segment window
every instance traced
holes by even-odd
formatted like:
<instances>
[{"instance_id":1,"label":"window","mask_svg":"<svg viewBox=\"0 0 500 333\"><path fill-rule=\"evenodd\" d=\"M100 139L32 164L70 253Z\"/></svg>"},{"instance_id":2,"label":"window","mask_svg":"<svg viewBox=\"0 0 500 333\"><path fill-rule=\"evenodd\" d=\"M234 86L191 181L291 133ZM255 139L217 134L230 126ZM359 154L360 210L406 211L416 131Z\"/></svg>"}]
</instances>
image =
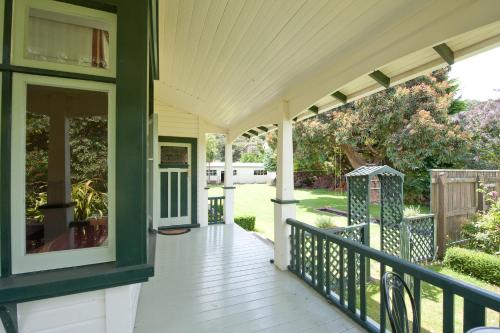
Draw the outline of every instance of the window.
<instances>
[{"instance_id":1,"label":"window","mask_svg":"<svg viewBox=\"0 0 500 333\"><path fill-rule=\"evenodd\" d=\"M177 164L188 165L188 147L174 146L162 146L161 149L160 164Z\"/></svg>"},{"instance_id":2,"label":"window","mask_svg":"<svg viewBox=\"0 0 500 333\"><path fill-rule=\"evenodd\" d=\"M254 175L267 175L267 171L265 170L254 170Z\"/></svg>"},{"instance_id":3,"label":"window","mask_svg":"<svg viewBox=\"0 0 500 333\"><path fill-rule=\"evenodd\" d=\"M14 4L13 49L13 64L55 70L77 72L96 75L115 76L116 40L116 18L114 14L49 0L16 0Z\"/></svg>"},{"instance_id":4,"label":"window","mask_svg":"<svg viewBox=\"0 0 500 333\"><path fill-rule=\"evenodd\" d=\"M13 75L12 165L13 174L12 201L12 211L13 221L25 221L12 225L12 241L13 273L17 273L74 266L115 260L114 236L114 85L101 83L18 74Z\"/></svg>"},{"instance_id":5,"label":"window","mask_svg":"<svg viewBox=\"0 0 500 333\"><path fill-rule=\"evenodd\" d=\"M207 176L216 176L217 174L217 170L207 170L206 173Z\"/></svg>"},{"instance_id":6,"label":"window","mask_svg":"<svg viewBox=\"0 0 500 333\"><path fill-rule=\"evenodd\" d=\"M233 169L233 176L236 176L237 174L237 170Z\"/></svg>"}]
</instances>

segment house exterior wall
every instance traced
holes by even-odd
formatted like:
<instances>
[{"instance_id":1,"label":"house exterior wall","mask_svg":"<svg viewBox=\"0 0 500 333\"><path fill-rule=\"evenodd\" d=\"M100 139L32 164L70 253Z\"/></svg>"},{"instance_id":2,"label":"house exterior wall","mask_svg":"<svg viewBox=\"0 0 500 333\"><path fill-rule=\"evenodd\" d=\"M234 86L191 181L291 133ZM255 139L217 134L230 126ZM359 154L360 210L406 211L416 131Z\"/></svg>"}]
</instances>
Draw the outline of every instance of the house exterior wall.
<instances>
[{"instance_id":1,"label":"house exterior wall","mask_svg":"<svg viewBox=\"0 0 500 333\"><path fill-rule=\"evenodd\" d=\"M18 328L20 333L27 332L34 333L41 332L63 333L61 332L84 333L90 332L97 333L132 333L133 331L137 307L141 284L134 284L125 286L105 289L65 296L23 303L19 304L17 309L18 315ZM0 325L0 333L5 333L4 326Z\"/></svg>"},{"instance_id":2,"label":"house exterior wall","mask_svg":"<svg viewBox=\"0 0 500 333\"><path fill-rule=\"evenodd\" d=\"M192 170L193 174L196 171L198 184L197 189L197 203L196 201L198 223L202 226L208 225L208 192L206 188L207 179L206 172L206 158L205 135L208 133L224 133L222 130L206 122L198 116L183 110L179 110L167 105L155 101L154 111L158 116L158 136L164 136L186 138L193 138L197 139L197 170ZM159 200L157 195L155 202ZM155 220L153 225L157 226Z\"/></svg>"},{"instance_id":3,"label":"house exterior wall","mask_svg":"<svg viewBox=\"0 0 500 333\"><path fill-rule=\"evenodd\" d=\"M254 170L264 170L264 167L262 163L243 163L237 162L233 164L233 168L236 172L236 175L233 175L233 182L236 184L264 184L272 181L276 176L275 172L269 172L265 175L254 175ZM207 175L207 179L209 183L222 184L222 171L224 171L224 163L218 162L213 162L206 165L207 169L214 170L216 173L216 175Z\"/></svg>"}]
</instances>

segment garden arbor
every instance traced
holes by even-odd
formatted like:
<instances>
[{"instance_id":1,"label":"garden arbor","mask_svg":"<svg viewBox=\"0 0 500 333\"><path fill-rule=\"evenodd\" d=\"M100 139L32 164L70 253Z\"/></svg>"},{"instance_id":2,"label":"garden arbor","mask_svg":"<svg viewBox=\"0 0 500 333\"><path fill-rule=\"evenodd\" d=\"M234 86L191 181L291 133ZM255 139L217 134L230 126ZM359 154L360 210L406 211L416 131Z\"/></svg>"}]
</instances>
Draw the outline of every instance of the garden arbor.
<instances>
[{"instance_id":1,"label":"garden arbor","mask_svg":"<svg viewBox=\"0 0 500 333\"><path fill-rule=\"evenodd\" d=\"M380 242L381 250L397 256L401 255L401 246L400 242L401 230L400 226L403 220L403 186L404 174L388 166L363 166L346 174L348 185L348 224L351 225L366 223L364 244L369 246L370 204L370 183L373 178L377 177L381 185L380 202Z\"/></svg>"}]
</instances>

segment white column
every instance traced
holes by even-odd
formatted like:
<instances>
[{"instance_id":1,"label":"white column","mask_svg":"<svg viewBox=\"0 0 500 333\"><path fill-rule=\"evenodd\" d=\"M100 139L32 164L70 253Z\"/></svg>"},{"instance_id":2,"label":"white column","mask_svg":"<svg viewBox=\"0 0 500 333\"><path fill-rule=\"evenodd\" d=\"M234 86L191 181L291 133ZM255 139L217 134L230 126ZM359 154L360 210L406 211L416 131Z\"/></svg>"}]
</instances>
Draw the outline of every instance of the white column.
<instances>
[{"instance_id":1,"label":"white column","mask_svg":"<svg viewBox=\"0 0 500 333\"><path fill-rule=\"evenodd\" d=\"M200 129L198 140L198 191L197 189L198 198L197 202L198 208L198 222L200 225L200 227L208 226L208 191L207 187L206 164L206 134L204 130ZM203 126L200 124L200 128Z\"/></svg>"},{"instance_id":2,"label":"white column","mask_svg":"<svg viewBox=\"0 0 500 333\"><path fill-rule=\"evenodd\" d=\"M232 144L229 140L228 135L226 135L225 150L225 165L224 188L224 194L225 198L224 203L224 218L226 224L234 224L234 195L233 172L232 157L233 153L232 148Z\"/></svg>"},{"instance_id":3,"label":"white column","mask_svg":"<svg viewBox=\"0 0 500 333\"><path fill-rule=\"evenodd\" d=\"M286 219L296 217L296 202L294 198L293 152L292 131L292 121L288 115L288 102L283 101L278 123L277 164L276 187L276 198L274 201L274 262L277 267L282 270L286 270L290 262L290 226L286 224Z\"/></svg>"}]
</instances>

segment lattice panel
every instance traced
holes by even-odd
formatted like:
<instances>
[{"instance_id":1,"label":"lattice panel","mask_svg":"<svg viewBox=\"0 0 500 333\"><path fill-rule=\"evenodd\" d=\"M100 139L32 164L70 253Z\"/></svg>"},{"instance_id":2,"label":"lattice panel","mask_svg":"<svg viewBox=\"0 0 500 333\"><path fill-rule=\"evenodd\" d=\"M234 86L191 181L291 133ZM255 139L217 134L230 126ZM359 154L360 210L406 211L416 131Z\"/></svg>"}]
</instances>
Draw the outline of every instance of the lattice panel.
<instances>
[{"instance_id":1,"label":"lattice panel","mask_svg":"<svg viewBox=\"0 0 500 333\"><path fill-rule=\"evenodd\" d=\"M408 231L409 237L409 244L410 260L415 263L428 260L434 257L434 216L426 216L421 218L405 219L404 221Z\"/></svg>"},{"instance_id":2,"label":"lattice panel","mask_svg":"<svg viewBox=\"0 0 500 333\"><path fill-rule=\"evenodd\" d=\"M348 192L348 207L349 211L348 223L349 225L365 223L369 223L369 204L368 200L369 186L369 176L360 176L358 177L349 177L348 180L349 191Z\"/></svg>"},{"instance_id":3,"label":"lattice panel","mask_svg":"<svg viewBox=\"0 0 500 333\"><path fill-rule=\"evenodd\" d=\"M381 186L381 247L382 251L386 252L399 257L402 255L401 246L401 234L403 211L402 180L400 176L386 175L379 175Z\"/></svg>"},{"instance_id":4,"label":"lattice panel","mask_svg":"<svg viewBox=\"0 0 500 333\"><path fill-rule=\"evenodd\" d=\"M304 271L306 275L312 276L313 259L312 258L313 254L312 250L313 238L312 234L308 232L303 230L304 236L304 247L303 252L304 256L303 261L304 259Z\"/></svg>"},{"instance_id":5,"label":"lattice panel","mask_svg":"<svg viewBox=\"0 0 500 333\"><path fill-rule=\"evenodd\" d=\"M332 242L330 244L330 289L335 293L340 295L341 292L346 292L346 288L348 281L348 277L347 273L348 267L347 250L343 250L344 282L344 290L340 291L340 281L341 277L340 270L340 251L339 246ZM360 228L340 228L335 230L334 233L343 237L357 242L362 243L363 230L364 226ZM359 283L360 265L359 256L356 256L356 282Z\"/></svg>"}]
</instances>

